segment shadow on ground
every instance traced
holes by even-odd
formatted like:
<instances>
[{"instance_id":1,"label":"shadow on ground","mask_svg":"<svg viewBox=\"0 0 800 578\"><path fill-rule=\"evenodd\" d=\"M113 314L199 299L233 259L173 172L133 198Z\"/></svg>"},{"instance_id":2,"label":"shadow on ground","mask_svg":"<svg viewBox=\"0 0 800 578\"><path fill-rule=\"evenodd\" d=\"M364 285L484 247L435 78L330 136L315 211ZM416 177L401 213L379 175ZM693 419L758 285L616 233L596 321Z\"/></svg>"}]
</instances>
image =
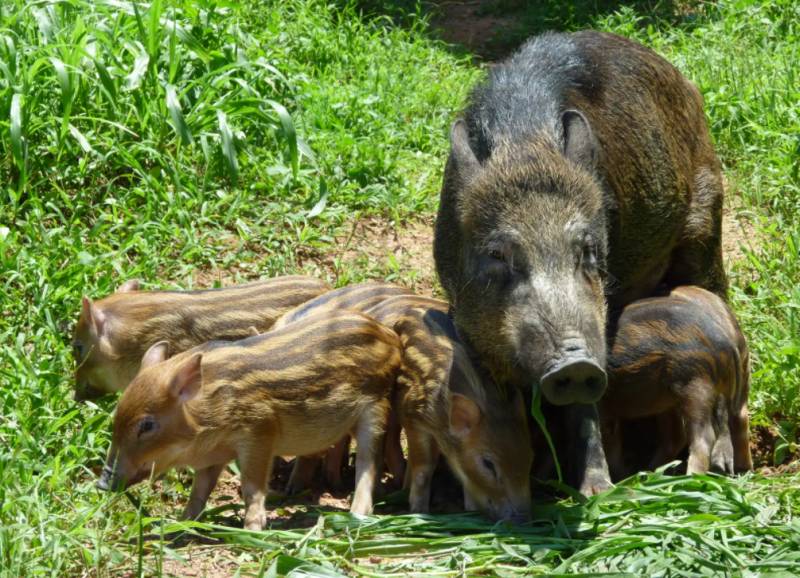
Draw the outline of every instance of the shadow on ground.
<instances>
[{"instance_id":1,"label":"shadow on ground","mask_svg":"<svg viewBox=\"0 0 800 578\"><path fill-rule=\"evenodd\" d=\"M471 54L483 60L492 61L508 55L530 36L549 30L565 31L594 27L599 20L625 8L630 10L631 24L642 27L657 22L664 22L673 27L690 28L704 8L704 4L696 0L573 0L566 2L559 0L431 0L423 2L416 0L339 0L340 5L354 7L369 18L388 17L387 23L394 25L410 25L418 20L417 15L424 15L430 23L430 30L433 35L453 45L457 51Z\"/></svg>"}]
</instances>

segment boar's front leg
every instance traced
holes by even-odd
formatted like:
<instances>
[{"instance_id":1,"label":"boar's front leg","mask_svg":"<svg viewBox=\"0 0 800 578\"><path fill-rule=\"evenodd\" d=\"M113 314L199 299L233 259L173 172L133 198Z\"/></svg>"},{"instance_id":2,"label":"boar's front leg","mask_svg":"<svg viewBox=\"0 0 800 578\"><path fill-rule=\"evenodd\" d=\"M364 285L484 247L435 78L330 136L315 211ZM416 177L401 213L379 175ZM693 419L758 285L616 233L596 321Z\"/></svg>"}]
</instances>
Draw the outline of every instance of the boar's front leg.
<instances>
[{"instance_id":1,"label":"boar's front leg","mask_svg":"<svg viewBox=\"0 0 800 578\"><path fill-rule=\"evenodd\" d=\"M189 500L181 518L188 520L192 520L197 519L203 510L210 494L216 485L219 477L226 464L220 464L204 468L196 471Z\"/></svg>"},{"instance_id":2,"label":"boar's front leg","mask_svg":"<svg viewBox=\"0 0 800 578\"><path fill-rule=\"evenodd\" d=\"M270 447L249 447L239 453L242 479L242 492L245 503L245 514L244 527L248 530L262 530L266 525L266 514L265 503L274 457Z\"/></svg>"},{"instance_id":3,"label":"boar's front leg","mask_svg":"<svg viewBox=\"0 0 800 578\"><path fill-rule=\"evenodd\" d=\"M355 435L357 447L356 456L355 490L350 510L352 513L365 515L371 513L373 504L373 494L375 483L382 465L382 448L388 412L388 400L382 400L377 402L363 412L358 421L355 428Z\"/></svg>"},{"instance_id":4,"label":"boar's front leg","mask_svg":"<svg viewBox=\"0 0 800 578\"><path fill-rule=\"evenodd\" d=\"M566 458L569 474L569 480L584 496L591 496L606 490L612 486L602 442L599 416L596 406L592 404L576 404L564 407L564 416L569 438Z\"/></svg>"}]
</instances>

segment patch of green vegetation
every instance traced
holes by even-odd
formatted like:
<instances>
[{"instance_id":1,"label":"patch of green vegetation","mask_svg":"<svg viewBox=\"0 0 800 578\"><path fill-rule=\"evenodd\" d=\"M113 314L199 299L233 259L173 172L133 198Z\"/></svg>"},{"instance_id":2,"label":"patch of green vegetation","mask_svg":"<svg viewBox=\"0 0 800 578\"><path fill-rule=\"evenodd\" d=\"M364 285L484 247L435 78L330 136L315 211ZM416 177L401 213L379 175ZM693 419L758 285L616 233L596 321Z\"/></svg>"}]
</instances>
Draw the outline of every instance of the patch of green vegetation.
<instances>
[{"instance_id":1,"label":"patch of green vegetation","mask_svg":"<svg viewBox=\"0 0 800 578\"><path fill-rule=\"evenodd\" d=\"M0 481L0 576L117 575L122 569L160 575L163 560L182 553L157 539L138 549L138 533L173 530L145 512L163 512L168 521L187 495L182 476L170 476L161 493L138 490L143 510L94 490L95 471L107 446L111 400L79 407L71 401L70 333L83 293L98 297L132 276L156 285L192 286L200 272L227 271L238 280L312 268L297 255L334 251L334 236L361 213L400 219L433 213L447 147L446 128L481 71L433 38L421 8L360 15L356 2L157 0L147 4L110 0L15 0L0 3ZM471 516L384 516L359 525L347 515L327 515L316 529L250 533L229 529L227 510L212 512L193 530L221 537L242 561L242 575L314 573L391 575L415 571L448 575L532 572L630 572L637 575L798 571L797 477L669 478L653 474L582 505L567 501L539 508L536 523L516 530L488 525ZM546 27L597 26L641 39L669 58L701 87L737 213L752 219L756 232L732 274L733 301L753 348L753 407L761 424L783 415L784 453L792 449L800 407L800 227L800 114L797 75L800 9L794 2L739 0L674 11L680 17L658 18L638 4L609 14L616 6L566 16L552 12ZM385 267L344 268L340 283L383 272L407 278L390 259Z\"/></svg>"}]
</instances>

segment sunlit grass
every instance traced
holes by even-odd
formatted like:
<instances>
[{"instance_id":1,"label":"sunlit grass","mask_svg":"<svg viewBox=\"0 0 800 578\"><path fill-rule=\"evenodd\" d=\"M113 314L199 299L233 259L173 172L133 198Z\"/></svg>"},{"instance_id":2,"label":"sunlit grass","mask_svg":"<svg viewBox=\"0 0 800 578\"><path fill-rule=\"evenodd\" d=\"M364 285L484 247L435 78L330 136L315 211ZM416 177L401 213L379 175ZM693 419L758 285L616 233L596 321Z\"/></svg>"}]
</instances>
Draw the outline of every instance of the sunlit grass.
<instances>
[{"instance_id":1,"label":"sunlit grass","mask_svg":"<svg viewBox=\"0 0 800 578\"><path fill-rule=\"evenodd\" d=\"M398 220L433 214L447 147L447 127L482 70L436 41L416 9L390 21L373 8L364 18L348 3L301 1L227 3L196 0L143 3L80 0L0 2L0 485L0 576L118 575L123 570L158 575L164 561L186 552L168 541L150 540L139 549L139 531L162 535L186 496L185 477L171 476L159 492L137 488L141 512L126 499L96 492L94 471L107 447L113 399L82 407L71 401L70 333L82 295L103 296L128 277L140 277L152 286L196 286L200 272L230 272L231 281L298 271L300 253L335 253L357 214L376 214ZM653 475L585 503L539 504L534 525L515 530L491 525L474 516L376 516L361 524L344 514L326 514L317 528L252 534L235 529L239 521L228 509L209 516L192 530L223 539L244 575L306 573L393 575L415 572L437 575L599 572L630 572L635 575L681 575L784 571L798 573L797 476L687 479ZM757 233L732 273L733 301L754 351L753 403L758 423L769 423L781 413L787 450L793 442L800 404L800 240L798 236L800 121L797 74L800 10L794 3L740 1L706 6L663 21L626 8L614 16L548 17L569 26L591 23L641 39L675 62L701 89L737 211L753 220ZM339 284L375 275L410 281L415 275L389 259L339 266Z\"/></svg>"}]
</instances>

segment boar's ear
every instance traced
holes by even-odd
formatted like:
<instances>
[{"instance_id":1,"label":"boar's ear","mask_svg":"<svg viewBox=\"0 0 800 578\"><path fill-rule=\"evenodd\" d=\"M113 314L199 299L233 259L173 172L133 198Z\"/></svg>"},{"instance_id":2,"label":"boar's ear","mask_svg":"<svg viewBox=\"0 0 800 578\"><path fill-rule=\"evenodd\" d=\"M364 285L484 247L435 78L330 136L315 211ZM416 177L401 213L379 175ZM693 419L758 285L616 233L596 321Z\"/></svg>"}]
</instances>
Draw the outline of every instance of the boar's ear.
<instances>
[{"instance_id":1,"label":"boar's ear","mask_svg":"<svg viewBox=\"0 0 800 578\"><path fill-rule=\"evenodd\" d=\"M470 180L477 174L481 167L480 163L475 154L470 144L467 123L462 119L457 119L451 127L450 137L451 141L451 150L450 159L454 166L456 175L461 182L466 182Z\"/></svg>"},{"instance_id":2,"label":"boar's ear","mask_svg":"<svg viewBox=\"0 0 800 578\"><path fill-rule=\"evenodd\" d=\"M131 279L122 284L117 290L117 293L123 293L130 292L139 291L140 287L140 281L137 279Z\"/></svg>"},{"instance_id":3,"label":"boar's ear","mask_svg":"<svg viewBox=\"0 0 800 578\"><path fill-rule=\"evenodd\" d=\"M170 383L170 395L181 403L185 403L193 398L199 391L202 384L202 371L201 367L202 357L202 353L195 353L179 365Z\"/></svg>"},{"instance_id":4,"label":"boar's ear","mask_svg":"<svg viewBox=\"0 0 800 578\"><path fill-rule=\"evenodd\" d=\"M82 297L82 311L83 315L89 324L90 328L98 337L102 336L106 321L106 314L87 297Z\"/></svg>"},{"instance_id":5,"label":"boar's ear","mask_svg":"<svg viewBox=\"0 0 800 578\"><path fill-rule=\"evenodd\" d=\"M458 437L464 438L477 426L481 419L481 410L477 403L471 399L461 394L453 393L451 397L450 410L450 431Z\"/></svg>"},{"instance_id":6,"label":"boar's ear","mask_svg":"<svg viewBox=\"0 0 800 578\"><path fill-rule=\"evenodd\" d=\"M583 114L575 110L567 110L562 113L563 136L564 140L564 153L567 158L590 172L595 170L597 159L597 143L588 121Z\"/></svg>"},{"instance_id":7,"label":"boar's ear","mask_svg":"<svg viewBox=\"0 0 800 578\"><path fill-rule=\"evenodd\" d=\"M166 360L168 356L168 350L169 346L167 341L159 341L149 348L143 357L140 367L143 368L151 366L162 362Z\"/></svg>"}]
</instances>

